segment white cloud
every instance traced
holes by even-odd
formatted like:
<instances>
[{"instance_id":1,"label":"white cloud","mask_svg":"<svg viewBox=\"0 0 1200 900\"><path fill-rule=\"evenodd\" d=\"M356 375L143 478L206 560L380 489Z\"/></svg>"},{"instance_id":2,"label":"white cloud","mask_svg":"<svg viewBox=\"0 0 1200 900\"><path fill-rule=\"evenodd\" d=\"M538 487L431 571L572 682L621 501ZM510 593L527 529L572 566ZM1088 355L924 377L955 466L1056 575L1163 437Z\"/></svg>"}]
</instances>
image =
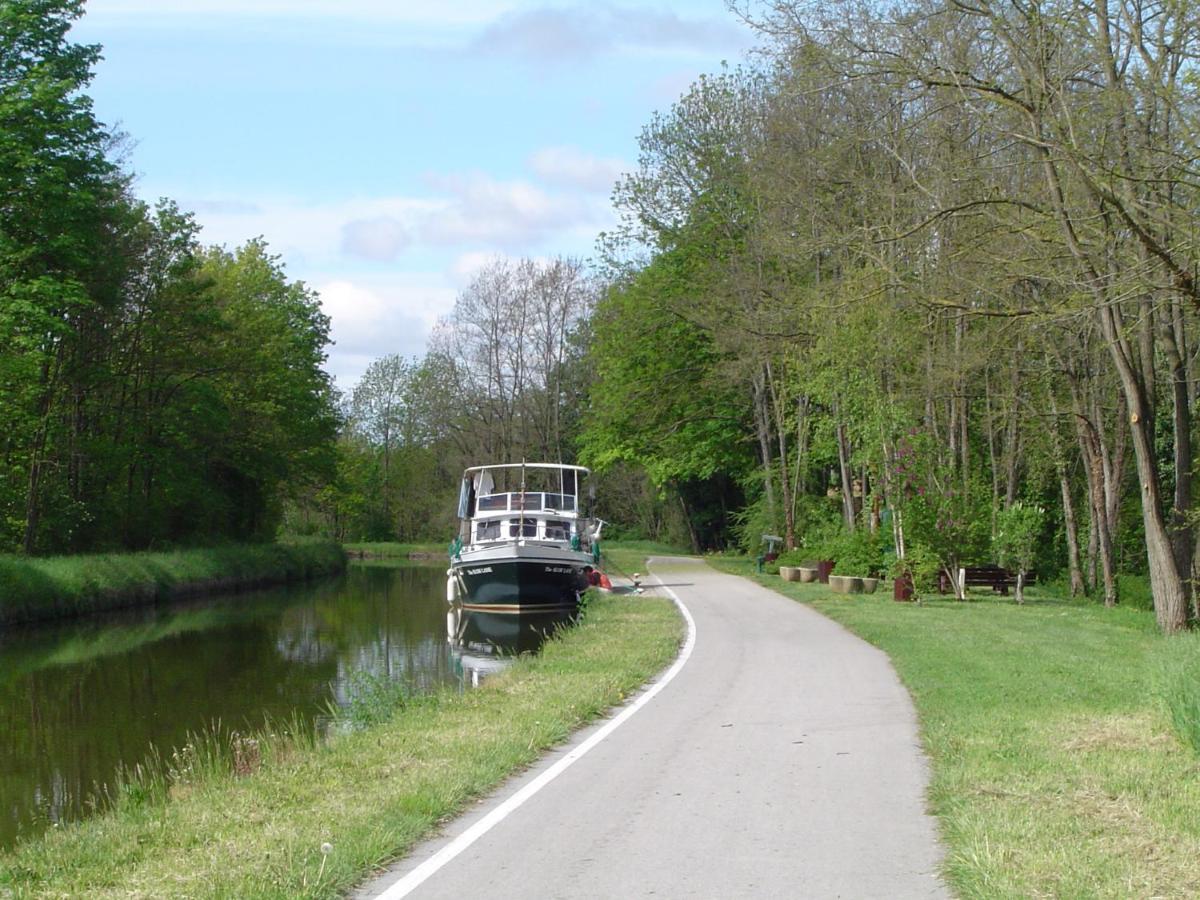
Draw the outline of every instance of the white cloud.
<instances>
[{"instance_id":1,"label":"white cloud","mask_svg":"<svg viewBox=\"0 0 1200 900\"><path fill-rule=\"evenodd\" d=\"M500 258L498 254L485 251L473 251L459 256L452 264L450 270L451 279L461 289L467 287L475 276L486 267Z\"/></svg>"},{"instance_id":2,"label":"white cloud","mask_svg":"<svg viewBox=\"0 0 1200 900\"><path fill-rule=\"evenodd\" d=\"M506 250L513 250L537 243L552 235L593 225L604 220L604 211L583 197L564 193L552 194L524 181L499 181L479 172L470 175L431 176L427 179L431 186L448 197L443 208L427 215L418 232L423 240L433 245L488 244Z\"/></svg>"},{"instance_id":3,"label":"white cloud","mask_svg":"<svg viewBox=\"0 0 1200 900\"><path fill-rule=\"evenodd\" d=\"M738 49L747 46L749 39L746 32L727 20L712 18L686 18L669 10L649 10L642 7L594 4L560 8L544 7L508 12L484 29L474 42L473 49L479 52L510 55L542 61L573 61L614 51L651 48L689 52Z\"/></svg>"},{"instance_id":4,"label":"white cloud","mask_svg":"<svg viewBox=\"0 0 1200 900\"><path fill-rule=\"evenodd\" d=\"M608 194L616 180L628 167L620 160L612 158L601 158L588 154L577 147L560 146L543 148L533 153L529 160L530 167L539 178L550 184L581 189L590 192Z\"/></svg>"},{"instance_id":5,"label":"white cloud","mask_svg":"<svg viewBox=\"0 0 1200 900\"><path fill-rule=\"evenodd\" d=\"M324 312L330 316L332 336L335 344L330 350L328 368L341 388L347 389L373 360L393 352L408 357L424 355L429 334L438 317L447 314L453 307L456 291L439 275L407 275L395 277L355 278L336 278L316 284Z\"/></svg>"},{"instance_id":6,"label":"white cloud","mask_svg":"<svg viewBox=\"0 0 1200 900\"><path fill-rule=\"evenodd\" d=\"M411 236L407 228L394 218L385 216L368 219L360 219L349 222L342 226L341 234L342 238L341 249L346 255L365 260L379 262L391 262L396 260L407 246L411 244Z\"/></svg>"},{"instance_id":7,"label":"white cloud","mask_svg":"<svg viewBox=\"0 0 1200 900\"><path fill-rule=\"evenodd\" d=\"M220 197L193 199L168 187L163 193L169 196L181 196L180 208L194 211L203 229L201 237L205 243L236 246L257 235L264 235L273 251L282 254L289 263L307 268L325 266L345 256L374 261L392 261L405 247L405 237L412 232L406 224L444 206L444 201L405 197L349 198L330 201L307 201L293 197L255 197L238 201Z\"/></svg>"},{"instance_id":8,"label":"white cloud","mask_svg":"<svg viewBox=\"0 0 1200 900\"><path fill-rule=\"evenodd\" d=\"M430 197L341 198L333 201L306 201L295 198L249 197L239 201L220 197L196 199L168 187L163 193L180 197L180 207L195 212L205 243L234 247L260 234L289 264L306 269L327 269L338 262L392 263L410 251L489 248L504 252L528 253L549 240L564 238L577 245L581 237L611 226L614 217L604 192L582 193L580 186L599 187L613 163L570 153L544 154L533 165L548 181L558 181L563 188L542 187L525 180L503 180L481 173L426 176Z\"/></svg>"}]
</instances>

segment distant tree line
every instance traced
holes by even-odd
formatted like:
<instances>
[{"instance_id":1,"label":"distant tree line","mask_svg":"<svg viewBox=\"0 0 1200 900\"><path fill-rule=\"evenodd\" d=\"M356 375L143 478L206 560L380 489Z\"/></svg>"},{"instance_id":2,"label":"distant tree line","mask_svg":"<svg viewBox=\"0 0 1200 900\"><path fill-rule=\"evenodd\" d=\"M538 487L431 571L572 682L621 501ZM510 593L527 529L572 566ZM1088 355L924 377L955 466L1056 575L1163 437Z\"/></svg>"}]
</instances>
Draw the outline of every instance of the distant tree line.
<instances>
[{"instance_id":1,"label":"distant tree line","mask_svg":"<svg viewBox=\"0 0 1200 900\"><path fill-rule=\"evenodd\" d=\"M437 324L424 358L409 360L391 354L373 362L342 404L344 426L338 444L338 480L312 492L290 509L288 526L296 531L330 534L344 540L440 540L452 533L459 477L466 465L506 461L572 461L587 382L585 358L588 320L596 288L580 262L564 258L543 262L496 258L481 269L459 295L452 312Z\"/></svg>"},{"instance_id":2,"label":"distant tree line","mask_svg":"<svg viewBox=\"0 0 1200 900\"><path fill-rule=\"evenodd\" d=\"M82 0L8 0L0 5L0 550L49 553L273 537L287 489L334 476L337 420L330 380L322 370L329 325L313 292L288 278L261 240L232 251L201 246L193 219L167 200L152 208L134 199L120 156L122 139L96 120L86 90L100 49L70 42L68 30L82 12Z\"/></svg>"}]
</instances>

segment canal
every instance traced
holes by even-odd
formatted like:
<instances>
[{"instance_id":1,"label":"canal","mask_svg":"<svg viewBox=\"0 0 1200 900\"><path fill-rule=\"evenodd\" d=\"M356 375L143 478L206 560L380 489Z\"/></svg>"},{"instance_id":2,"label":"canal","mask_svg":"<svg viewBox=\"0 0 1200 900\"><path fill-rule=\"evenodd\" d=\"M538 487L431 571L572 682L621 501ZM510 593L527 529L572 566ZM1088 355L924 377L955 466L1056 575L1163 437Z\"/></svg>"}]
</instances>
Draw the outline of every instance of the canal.
<instances>
[{"instance_id":1,"label":"canal","mask_svg":"<svg viewBox=\"0 0 1200 900\"><path fill-rule=\"evenodd\" d=\"M403 682L412 692L423 692L445 685L471 685L498 667L497 655L537 649L529 625L489 643L496 630L456 616L447 621L444 567L361 562L342 575L312 584L241 594L168 608L158 607L63 625L0 630L0 850L24 836L85 816L98 785L110 783L118 771L148 759L152 746L164 760L191 735L219 723L223 730L257 731L267 722L297 719L320 728L332 711L349 705L360 687L381 679Z\"/></svg>"}]
</instances>

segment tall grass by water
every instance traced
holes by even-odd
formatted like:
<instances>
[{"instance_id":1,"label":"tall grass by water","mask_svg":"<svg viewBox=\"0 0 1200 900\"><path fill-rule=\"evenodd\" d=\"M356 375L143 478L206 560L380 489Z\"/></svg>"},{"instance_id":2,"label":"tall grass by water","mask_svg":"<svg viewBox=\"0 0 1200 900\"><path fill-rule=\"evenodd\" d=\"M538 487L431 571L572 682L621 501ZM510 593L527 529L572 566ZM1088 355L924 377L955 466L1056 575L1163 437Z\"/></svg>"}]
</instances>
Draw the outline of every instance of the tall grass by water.
<instances>
[{"instance_id":1,"label":"tall grass by water","mask_svg":"<svg viewBox=\"0 0 1200 900\"><path fill-rule=\"evenodd\" d=\"M209 732L164 761L154 772L135 773L114 790L108 812L23 842L0 858L0 896L47 896L105 898L144 896L279 898L339 896L512 773L627 696L672 660L682 637L682 623L670 602L656 597L601 596L589 603L585 620L547 643L537 657L520 657L511 668L467 693L445 690L412 702L398 694L388 701L374 725L335 732L325 743L310 743L303 737L251 736L256 745L236 744L232 735Z\"/></svg>"},{"instance_id":2,"label":"tall grass by water","mask_svg":"<svg viewBox=\"0 0 1200 900\"><path fill-rule=\"evenodd\" d=\"M266 544L247 544L162 552L97 554L39 558L0 555L0 624L65 617L219 591L231 591L301 580L344 570L346 563L346 552L335 542L307 540Z\"/></svg>"},{"instance_id":3,"label":"tall grass by water","mask_svg":"<svg viewBox=\"0 0 1200 900\"><path fill-rule=\"evenodd\" d=\"M1200 635L1165 638L1157 632L1152 612L1069 601L1043 588L1028 591L1024 607L985 591L971 593L967 603L927 596L921 604L892 602L891 595L833 595L826 586L784 582L776 576L755 574L753 560L717 559L717 567L752 578L835 619L888 654L915 702L924 746L933 764L929 800L948 851L944 868L955 894L965 898L1086 897L1200 897L1200 756L1176 733L1195 734L1200 727Z\"/></svg>"}]
</instances>

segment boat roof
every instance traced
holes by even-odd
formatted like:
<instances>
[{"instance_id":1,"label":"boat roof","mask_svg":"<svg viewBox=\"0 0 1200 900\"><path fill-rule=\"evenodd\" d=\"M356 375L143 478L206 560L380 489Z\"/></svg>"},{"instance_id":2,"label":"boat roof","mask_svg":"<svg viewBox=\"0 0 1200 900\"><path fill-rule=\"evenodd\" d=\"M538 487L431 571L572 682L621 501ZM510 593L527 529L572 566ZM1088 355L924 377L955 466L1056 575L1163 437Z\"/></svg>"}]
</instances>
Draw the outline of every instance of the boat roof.
<instances>
[{"instance_id":1,"label":"boat roof","mask_svg":"<svg viewBox=\"0 0 1200 900\"><path fill-rule=\"evenodd\" d=\"M464 477L487 470L518 469L536 469L576 471L585 474L590 474L590 470L581 466L556 463L510 463L476 466L467 468L464 472Z\"/></svg>"}]
</instances>

